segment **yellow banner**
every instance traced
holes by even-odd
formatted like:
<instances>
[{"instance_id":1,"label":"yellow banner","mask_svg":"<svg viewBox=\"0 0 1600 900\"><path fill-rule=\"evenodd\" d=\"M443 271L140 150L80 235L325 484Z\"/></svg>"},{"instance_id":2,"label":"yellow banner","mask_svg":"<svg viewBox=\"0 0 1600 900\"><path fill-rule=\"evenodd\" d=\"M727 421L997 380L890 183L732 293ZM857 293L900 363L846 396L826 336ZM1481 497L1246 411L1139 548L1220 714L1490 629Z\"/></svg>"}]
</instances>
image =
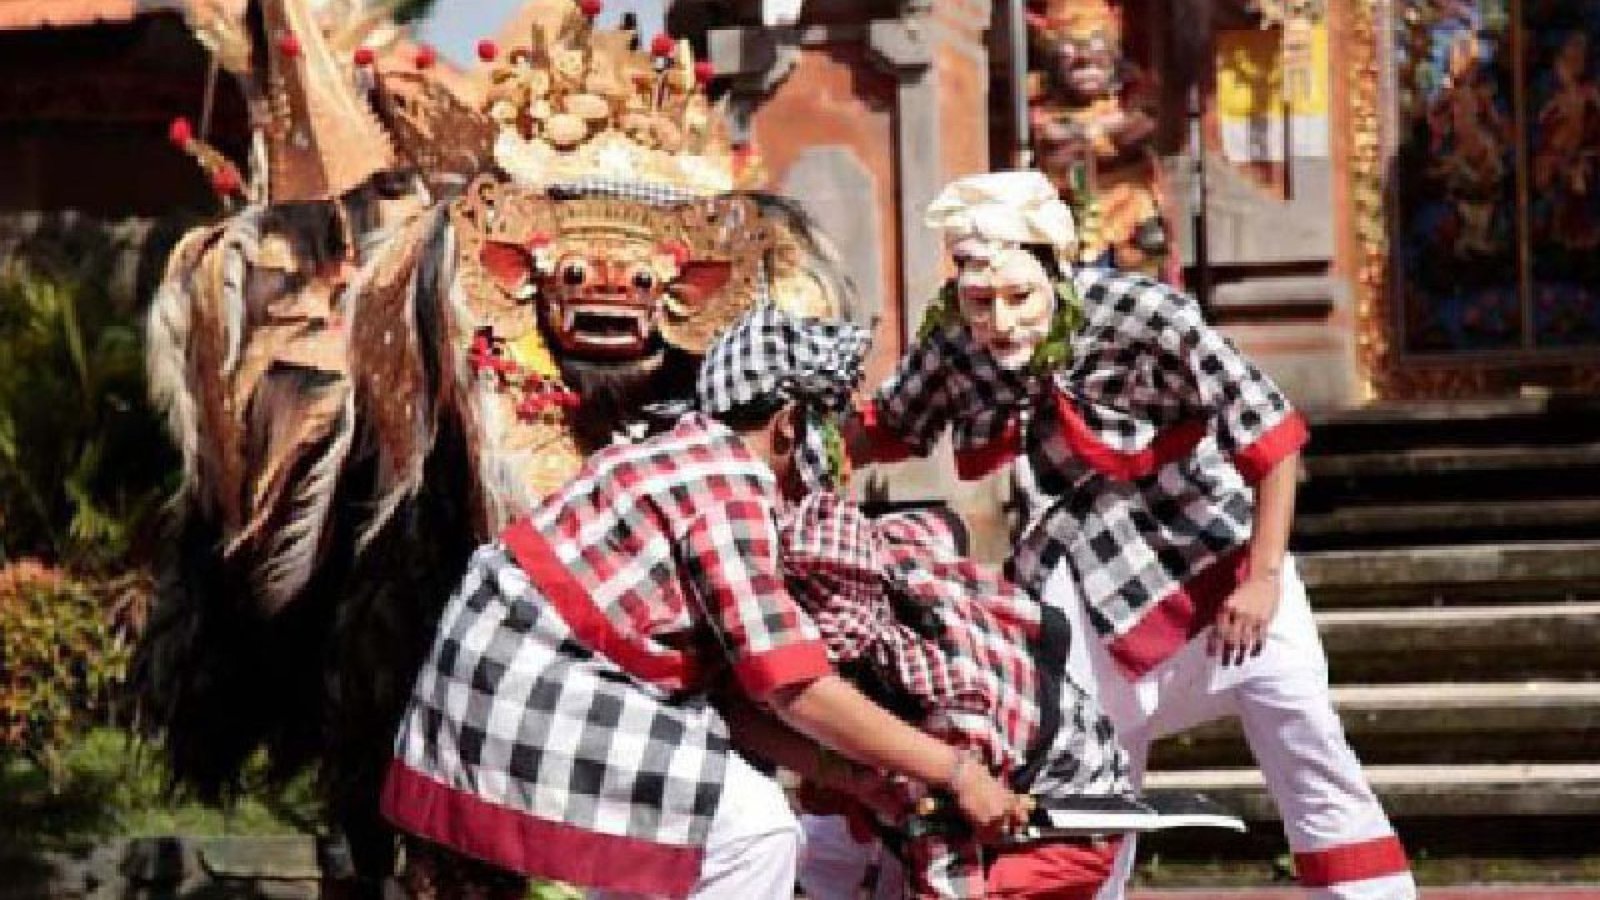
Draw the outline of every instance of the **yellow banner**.
<instances>
[{"instance_id":1,"label":"yellow banner","mask_svg":"<svg viewBox=\"0 0 1600 900\"><path fill-rule=\"evenodd\" d=\"M1287 92L1290 114L1296 116L1325 116L1329 108L1329 72L1327 31L1324 24L1301 26L1299 33L1289 33L1287 60L1285 60L1285 29L1245 29L1220 31L1217 37L1217 109L1222 119L1249 120L1282 115ZM1286 70L1290 89L1285 91Z\"/></svg>"}]
</instances>

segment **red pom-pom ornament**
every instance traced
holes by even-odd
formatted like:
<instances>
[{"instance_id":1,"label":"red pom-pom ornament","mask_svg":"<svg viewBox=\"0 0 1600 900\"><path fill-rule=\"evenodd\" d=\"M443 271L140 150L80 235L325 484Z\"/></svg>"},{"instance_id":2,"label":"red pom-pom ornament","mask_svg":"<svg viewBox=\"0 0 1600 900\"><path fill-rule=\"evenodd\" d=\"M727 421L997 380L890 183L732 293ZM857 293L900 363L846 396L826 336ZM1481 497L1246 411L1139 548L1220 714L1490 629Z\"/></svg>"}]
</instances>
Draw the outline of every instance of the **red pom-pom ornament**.
<instances>
[{"instance_id":1,"label":"red pom-pom ornament","mask_svg":"<svg viewBox=\"0 0 1600 900\"><path fill-rule=\"evenodd\" d=\"M277 45L279 52L284 56L288 58L294 58L299 56L301 50L301 46L295 35L291 33L286 33L278 40Z\"/></svg>"},{"instance_id":2,"label":"red pom-pom ornament","mask_svg":"<svg viewBox=\"0 0 1600 900\"><path fill-rule=\"evenodd\" d=\"M353 56L353 60L356 66L361 67L367 67L372 65L375 61L375 51L371 48L366 46L362 46L355 49Z\"/></svg>"},{"instance_id":3,"label":"red pom-pom ornament","mask_svg":"<svg viewBox=\"0 0 1600 900\"><path fill-rule=\"evenodd\" d=\"M241 181L238 172L230 165L224 165L216 170L212 175L211 182L214 191L220 196L228 196L238 191L241 187Z\"/></svg>"},{"instance_id":4,"label":"red pom-pom ornament","mask_svg":"<svg viewBox=\"0 0 1600 900\"><path fill-rule=\"evenodd\" d=\"M597 17L603 9L603 3L599 0L580 0L578 7L580 11L586 18L593 19Z\"/></svg>"},{"instance_id":5,"label":"red pom-pom ornament","mask_svg":"<svg viewBox=\"0 0 1600 900\"><path fill-rule=\"evenodd\" d=\"M492 62L498 57L498 47L494 41L485 39L478 42L476 46L476 50L478 58L485 63Z\"/></svg>"},{"instance_id":6,"label":"red pom-pom ornament","mask_svg":"<svg viewBox=\"0 0 1600 900\"><path fill-rule=\"evenodd\" d=\"M191 123L185 118L179 117L172 120L168 130L168 139L176 147L180 149L187 149L193 140L193 131Z\"/></svg>"},{"instance_id":7,"label":"red pom-pom ornament","mask_svg":"<svg viewBox=\"0 0 1600 900\"><path fill-rule=\"evenodd\" d=\"M694 75L697 83L703 87L709 84L715 75L714 66L708 61L700 61L694 64Z\"/></svg>"},{"instance_id":8,"label":"red pom-pom ornament","mask_svg":"<svg viewBox=\"0 0 1600 900\"><path fill-rule=\"evenodd\" d=\"M676 42L672 36L666 33L659 33L653 39L650 46L651 54L659 58L669 58L673 53L676 47Z\"/></svg>"},{"instance_id":9,"label":"red pom-pom ornament","mask_svg":"<svg viewBox=\"0 0 1600 900\"><path fill-rule=\"evenodd\" d=\"M424 44L416 50L414 61L416 68L425 70L431 68L437 61L437 52L432 46Z\"/></svg>"}]
</instances>

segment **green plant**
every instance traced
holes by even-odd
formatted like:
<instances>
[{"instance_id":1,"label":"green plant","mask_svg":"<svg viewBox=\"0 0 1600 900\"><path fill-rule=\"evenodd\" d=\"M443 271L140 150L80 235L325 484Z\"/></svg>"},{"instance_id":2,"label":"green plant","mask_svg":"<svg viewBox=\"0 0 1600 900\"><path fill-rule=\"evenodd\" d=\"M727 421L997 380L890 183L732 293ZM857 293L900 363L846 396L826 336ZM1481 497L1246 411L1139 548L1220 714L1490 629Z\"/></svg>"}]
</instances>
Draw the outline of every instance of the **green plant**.
<instances>
[{"instance_id":1,"label":"green plant","mask_svg":"<svg viewBox=\"0 0 1600 900\"><path fill-rule=\"evenodd\" d=\"M137 314L114 303L105 290L104 265L91 259L51 265L13 261L0 268L0 393L0 560L34 555L75 571L103 572L128 563L130 556L150 543L154 516L174 477L174 456L146 399L143 358Z\"/></svg>"},{"instance_id":2,"label":"green plant","mask_svg":"<svg viewBox=\"0 0 1600 900\"><path fill-rule=\"evenodd\" d=\"M152 589L144 575L134 574L92 582L79 581L36 562L26 561L0 568L0 763L8 756L25 757L45 773L53 785L59 785L62 773L62 749L81 728L108 721L125 675L133 640L146 612Z\"/></svg>"},{"instance_id":3,"label":"green plant","mask_svg":"<svg viewBox=\"0 0 1600 900\"><path fill-rule=\"evenodd\" d=\"M19 862L6 856L7 847L23 856L42 851L78 853L112 837L183 834L206 835L283 835L313 833L317 826L317 803L312 778L304 776L278 788L258 787L225 808L199 803L172 793L161 758L120 729L101 727L76 735L64 746L54 778L27 759L0 760L0 872ZM261 779L265 763L252 767L252 776Z\"/></svg>"}]
</instances>

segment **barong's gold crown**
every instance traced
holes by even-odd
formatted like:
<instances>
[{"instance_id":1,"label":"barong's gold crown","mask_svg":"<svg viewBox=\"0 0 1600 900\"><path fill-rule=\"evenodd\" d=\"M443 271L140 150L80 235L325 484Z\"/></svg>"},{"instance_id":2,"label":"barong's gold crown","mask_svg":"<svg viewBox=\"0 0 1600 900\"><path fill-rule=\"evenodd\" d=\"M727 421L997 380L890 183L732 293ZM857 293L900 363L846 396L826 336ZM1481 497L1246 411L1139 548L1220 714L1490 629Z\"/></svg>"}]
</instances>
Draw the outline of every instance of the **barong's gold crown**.
<instances>
[{"instance_id":1,"label":"barong's gold crown","mask_svg":"<svg viewBox=\"0 0 1600 900\"><path fill-rule=\"evenodd\" d=\"M495 162L509 177L528 186L599 179L663 185L702 195L750 186L760 176L746 155L732 145L721 110L714 109L704 90L712 75L708 62L696 63L688 42L658 34L647 52L635 48L635 34L626 30L597 30L591 22L599 4L555 0L534 5L529 11L529 44L515 47L491 67L485 109L498 128L494 149Z\"/></svg>"}]
</instances>

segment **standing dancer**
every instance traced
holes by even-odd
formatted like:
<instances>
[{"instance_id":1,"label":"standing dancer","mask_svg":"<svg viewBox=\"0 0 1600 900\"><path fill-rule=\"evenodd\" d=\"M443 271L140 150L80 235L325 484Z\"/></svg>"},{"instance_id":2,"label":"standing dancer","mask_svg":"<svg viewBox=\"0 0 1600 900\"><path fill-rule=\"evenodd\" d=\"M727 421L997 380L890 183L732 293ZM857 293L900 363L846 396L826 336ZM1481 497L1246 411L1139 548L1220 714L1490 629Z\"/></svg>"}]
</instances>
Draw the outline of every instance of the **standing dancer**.
<instances>
[{"instance_id":1,"label":"standing dancer","mask_svg":"<svg viewBox=\"0 0 1600 900\"><path fill-rule=\"evenodd\" d=\"M1076 628L1070 667L1087 672L1130 755L1137 782L1153 740L1222 716L1237 715L1281 814L1301 882L1321 898L1402 900L1416 896L1406 856L1344 736L1329 696L1326 662L1302 584L1286 551L1294 498L1296 461L1308 431L1275 384L1203 320L1193 299L1150 279L1109 270L1069 269L1063 261L1074 239L1071 217L1046 179L1031 171L967 177L947 187L928 209L928 224L944 232L959 271L931 311L918 343L875 396L850 440L856 459L884 461L929 453L948 426L960 476L974 479L1011 463L1033 503L1009 564L1014 579L1044 602L1064 610ZM1134 841L1128 840L1104 897L1120 897L1132 866Z\"/></svg>"},{"instance_id":2,"label":"standing dancer","mask_svg":"<svg viewBox=\"0 0 1600 900\"><path fill-rule=\"evenodd\" d=\"M1025 820L1024 803L958 749L897 720L835 675L815 626L785 590L776 520L782 484L799 484L797 469L819 464L819 410L842 406L859 376L868 334L855 325L804 320L761 306L713 345L696 381L697 409L664 434L633 444L616 444L589 457L575 478L473 556L463 584L447 606L400 730L384 796L385 815L411 836L412 890L431 896L471 896L470 887L453 880L463 855L510 873L560 879L611 895L776 900L792 898L800 833L778 785L732 752L728 727L710 699L719 684L769 709L792 728L862 764L944 789L983 835Z\"/></svg>"}]
</instances>

